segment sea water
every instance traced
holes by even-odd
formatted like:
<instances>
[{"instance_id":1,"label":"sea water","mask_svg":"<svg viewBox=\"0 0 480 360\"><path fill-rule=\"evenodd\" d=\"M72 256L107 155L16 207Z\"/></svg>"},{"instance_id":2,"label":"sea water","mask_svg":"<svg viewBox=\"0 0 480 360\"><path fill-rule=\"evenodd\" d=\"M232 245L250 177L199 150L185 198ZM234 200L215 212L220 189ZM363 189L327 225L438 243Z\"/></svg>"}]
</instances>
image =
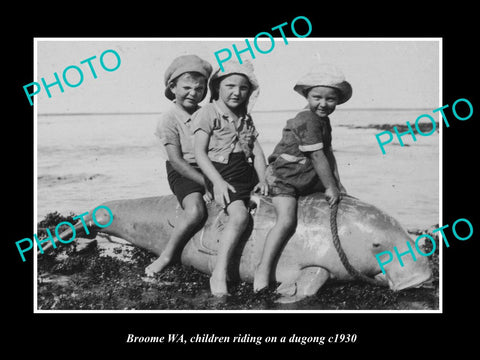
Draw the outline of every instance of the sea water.
<instances>
[{"instance_id":1,"label":"sea water","mask_svg":"<svg viewBox=\"0 0 480 360\"><path fill-rule=\"evenodd\" d=\"M37 115L37 221L41 220L50 212L56 211L64 215L84 213L108 200L136 198L170 194L165 168L165 161L161 155L159 140L154 134L160 114L88 114ZM419 115L431 112L427 110L346 110L338 109L330 116L332 127L332 142L341 180L349 194L378 207L394 217L407 229L427 229L439 223L439 156L439 131L428 137L418 136L415 143L409 134L401 138L407 146L401 147L397 140L386 146L387 154L383 156L374 135L382 131L368 126L385 124L394 125L414 121ZM251 113L260 134L259 140L267 157L281 137L282 127L298 110L286 111L259 111Z\"/></svg>"}]
</instances>

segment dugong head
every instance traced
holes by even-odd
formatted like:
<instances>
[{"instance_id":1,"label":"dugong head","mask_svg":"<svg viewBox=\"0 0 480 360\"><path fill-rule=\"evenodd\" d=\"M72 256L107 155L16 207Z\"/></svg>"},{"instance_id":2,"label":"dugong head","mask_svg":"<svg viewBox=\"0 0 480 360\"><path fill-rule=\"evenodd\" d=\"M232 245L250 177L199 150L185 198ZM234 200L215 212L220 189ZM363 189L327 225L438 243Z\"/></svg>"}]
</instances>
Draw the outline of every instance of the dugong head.
<instances>
[{"instance_id":1,"label":"dugong head","mask_svg":"<svg viewBox=\"0 0 480 360\"><path fill-rule=\"evenodd\" d=\"M387 279L389 287L395 291L414 287L418 287L431 279L432 273L427 258L424 253L419 253L413 240L403 231L394 231L382 239L378 239L373 245L376 250L374 251L378 266Z\"/></svg>"},{"instance_id":2,"label":"dugong head","mask_svg":"<svg viewBox=\"0 0 480 360\"><path fill-rule=\"evenodd\" d=\"M392 217L380 211L367 221L370 228L375 230L370 236L367 241L367 248L374 260L376 269L379 273L384 274L389 286L392 290L396 291L408 288L417 287L431 279L432 273L428 260L425 253L419 251L415 243L401 225Z\"/></svg>"},{"instance_id":3,"label":"dugong head","mask_svg":"<svg viewBox=\"0 0 480 360\"><path fill-rule=\"evenodd\" d=\"M370 277L378 275L386 281L391 289L395 291L418 286L432 278L432 273L426 253L419 253L416 244L397 220L378 208L351 196L344 195L338 206L337 221L337 226L339 241L350 264L358 271ZM295 235L298 240L298 244L302 244L308 251L304 253L302 262L310 264L314 263L329 270L333 278L342 279L347 279L351 278L334 246L331 218L332 213L327 202L322 194L315 194L301 199L299 206L299 216L300 222Z\"/></svg>"},{"instance_id":4,"label":"dugong head","mask_svg":"<svg viewBox=\"0 0 480 360\"><path fill-rule=\"evenodd\" d=\"M338 215L339 235L351 264L357 269L369 276L383 274L383 278L387 281L390 288L395 291L418 286L432 278L432 272L426 254L419 253L415 243L397 220L376 207L349 196L340 203Z\"/></svg>"}]
</instances>

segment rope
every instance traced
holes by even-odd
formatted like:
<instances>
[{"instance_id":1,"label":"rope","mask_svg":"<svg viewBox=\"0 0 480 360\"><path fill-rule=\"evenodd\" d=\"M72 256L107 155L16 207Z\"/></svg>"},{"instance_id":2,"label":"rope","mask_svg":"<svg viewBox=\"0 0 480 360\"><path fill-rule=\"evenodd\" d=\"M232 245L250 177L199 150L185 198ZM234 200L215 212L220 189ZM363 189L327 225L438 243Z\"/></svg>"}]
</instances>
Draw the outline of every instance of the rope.
<instances>
[{"instance_id":1,"label":"rope","mask_svg":"<svg viewBox=\"0 0 480 360\"><path fill-rule=\"evenodd\" d=\"M363 274L355 269L349 262L345 253L342 247L340 240L338 236L337 218L338 206L338 202L332 206L330 216L330 225L333 239L333 243L342 263L346 269L349 274L355 278L364 281L373 285L380 285L380 282Z\"/></svg>"}]
</instances>

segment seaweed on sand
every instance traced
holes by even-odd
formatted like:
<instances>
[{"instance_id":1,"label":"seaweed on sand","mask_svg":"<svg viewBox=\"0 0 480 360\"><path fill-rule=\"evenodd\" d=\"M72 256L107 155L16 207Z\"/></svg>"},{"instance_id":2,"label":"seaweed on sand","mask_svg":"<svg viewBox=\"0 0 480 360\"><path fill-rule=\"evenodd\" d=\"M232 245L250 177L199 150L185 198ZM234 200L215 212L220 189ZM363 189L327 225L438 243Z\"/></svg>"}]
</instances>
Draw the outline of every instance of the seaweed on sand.
<instances>
[{"instance_id":1,"label":"seaweed on sand","mask_svg":"<svg viewBox=\"0 0 480 360\"><path fill-rule=\"evenodd\" d=\"M272 287L258 294L253 293L252 284L238 281L229 284L231 296L225 299L214 298L210 295L208 276L192 268L186 267L177 263L151 278L145 278L144 269L155 259L155 255L143 250L125 245L119 245L115 248L116 256L107 256L95 240L91 241L92 245L78 250L78 242L88 241L84 239L78 239L68 245L61 245L49 255L41 255L38 260L38 276L37 287L38 309L47 310L117 310L140 309L171 310L233 310L296 309L337 310L384 309L389 310L422 309L438 309L438 247L433 255L428 257L433 270L434 278L431 287L393 292L388 289L359 282L349 283L327 282L316 295L298 303L283 306L276 303L277 296ZM43 227L52 226L69 218L56 214L50 215L40 223ZM428 253L432 246L428 241L423 252ZM437 240L439 235L428 233Z\"/></svg>"}]
</instances>

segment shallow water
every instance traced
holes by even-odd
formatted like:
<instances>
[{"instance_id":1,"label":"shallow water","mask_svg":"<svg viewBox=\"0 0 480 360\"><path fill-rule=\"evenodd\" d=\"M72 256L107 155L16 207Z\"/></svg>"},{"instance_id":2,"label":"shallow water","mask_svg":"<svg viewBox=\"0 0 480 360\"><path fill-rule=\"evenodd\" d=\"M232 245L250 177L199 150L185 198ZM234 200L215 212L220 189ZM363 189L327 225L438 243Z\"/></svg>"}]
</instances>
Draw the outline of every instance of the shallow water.
<instances>
[{"instance_id":1,"label":"shallow water","mask_svg":"<svg viewBox=\"0 0 480 360\"><path fill-rule=\"evenodd\" d=\"M170 194L158 140L154 133L159 114L112 114L106 115L80 115L38 116L37 139L37 222L50 212L57 211L65 215L71 212L78 214L89 210L104 201ZM413 122L420 115L430 111L424 110L337 110L331 117L333 132L333 145L342 182L350 194L376 206L393 216L408 229L426 229L439 223L439 132L427 137L417 136L416 143L407 135L403 139L407 146L401 147L397 140L387 146L387 155L382 155L375 136L381 130L350 127L386 124L403 124L407 121ZM281 137L281 130L285 123L297 111L273 112L254 112L253 117L260 134L259 140L267 157Z\"/></svg>"}]
</instances>

